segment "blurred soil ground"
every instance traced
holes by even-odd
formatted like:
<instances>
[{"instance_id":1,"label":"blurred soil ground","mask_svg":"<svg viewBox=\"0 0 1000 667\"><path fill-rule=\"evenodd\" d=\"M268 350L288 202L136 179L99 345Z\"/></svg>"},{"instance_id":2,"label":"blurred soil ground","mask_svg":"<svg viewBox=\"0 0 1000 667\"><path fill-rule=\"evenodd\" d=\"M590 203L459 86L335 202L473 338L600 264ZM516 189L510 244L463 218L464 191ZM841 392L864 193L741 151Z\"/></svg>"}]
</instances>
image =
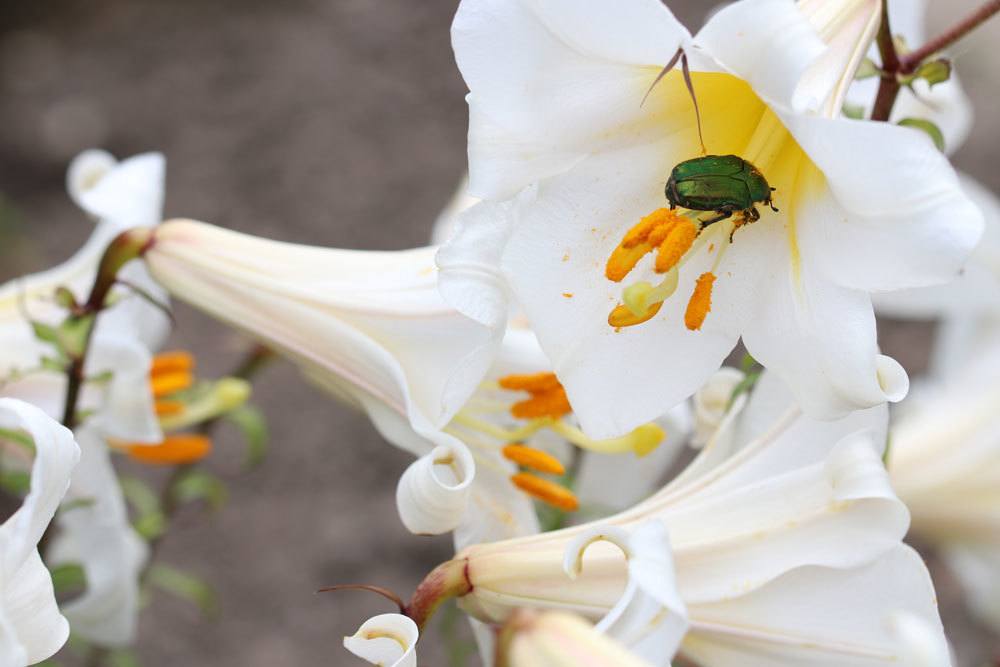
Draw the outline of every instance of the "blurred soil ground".
<instances>
[{"instance_id":1,"label":"blurred soil ground","mask_svg":"<svg viewBox=\"0 0 1000 667\"><path fill-rule=\"evenodd\" d=\"M466 90L453 62L448 30L455 3L449 0L169 0L5 0L0 11L0 279L47 267L71 254L92 228L66 197L63 184L67 161L83 148L101 146L121 157L152 149L168 157L166 217L184 216L286 241L365 249L399 249L425 244L434 217L451 194L465 168ZM355 663L339 641L370 615L390 610L387 603L361 593L314 595L318 586L353 581L378 583L407 595L425 572L450 554L449 540L412 537L399 524L394 507L394 484L410 459L381 440L365 418L338 405L302 381L289 365L277 362L260 374L253 399L269 417L272 447L266 465L248 474L240 473L240 440L226 431L209 466L230 482L231 498L226 509L209 517L196 507L181 512L163 549L164 559L214 583L222 609L218 620L206 621L185 604L160 594L142 617L139 657L145 667L191 664L240 667ZM1000 35L996 24L960 45L958 66L978 112L978 130L956 157L957 165L1000 191L1000 115L996 111L1000 61L991 45ZM178 325L170 346L196 351L205 377L224 373L236 364L247 342L184 305L176 306ZM935 571L949 627L960 653L977 664L998 646L956 610L954 583ZM888 322L881 330L883 346L914 372L924 368L930 326ZM688 26L698 27L711 3L691 0L669 3ZM430 641L421 646L421 665L445 666L445 654ZM948 21L974 1L939 2L933 15Z\"/></svg>"}]
</instances>

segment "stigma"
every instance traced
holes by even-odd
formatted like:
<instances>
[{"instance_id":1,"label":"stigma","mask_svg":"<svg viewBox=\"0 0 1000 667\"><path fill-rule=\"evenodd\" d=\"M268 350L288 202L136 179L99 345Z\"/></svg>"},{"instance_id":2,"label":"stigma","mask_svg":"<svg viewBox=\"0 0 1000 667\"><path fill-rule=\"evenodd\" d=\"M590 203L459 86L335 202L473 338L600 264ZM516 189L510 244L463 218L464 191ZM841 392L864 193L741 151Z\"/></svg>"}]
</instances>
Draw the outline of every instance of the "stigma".
<instances>
[{"instance_id":1,"label":"stigma","mask_svg":"<svg viewBox=\"0 0 1000 667\"><path fill-rule=\"evenodd\" d=\"M615 328L634 326L648 321L657 315L666 299L672 296L678 285L680 267L704 241L703 231L707 227L691 213L678 213L668 208L660 208L644 217L625 234L606 262L605 275L611 281L620 282L628 276L642 258L651 253L656 252L653 268L656 273L665 276L657 286L643 280L628 286L623 291L622 302L609 313L608 324ZM711 308L711 293L716 276L714 272L727 243L720 248L713 270L700 275L690 298L685 315L685 326L692 331L700 330ZM730 235L744 221L735 219L724 223L719 227Z\"/></svg>"}]
</instances>

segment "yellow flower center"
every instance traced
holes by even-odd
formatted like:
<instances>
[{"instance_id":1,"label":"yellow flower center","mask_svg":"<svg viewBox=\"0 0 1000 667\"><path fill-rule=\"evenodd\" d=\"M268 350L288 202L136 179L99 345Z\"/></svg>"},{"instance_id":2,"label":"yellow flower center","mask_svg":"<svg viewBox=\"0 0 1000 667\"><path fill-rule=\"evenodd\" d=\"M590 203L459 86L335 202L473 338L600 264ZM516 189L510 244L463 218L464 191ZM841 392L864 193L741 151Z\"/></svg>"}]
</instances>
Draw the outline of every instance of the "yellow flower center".
<instances>
[{"instance_id":1,"label":"yellow flower center","mask_svg":"<svg viewBox=\"0 0 1000 667\"><path fill-rule=\"evenodd\" d=\"M728 73L692 72L692 80L699 105L706 148L710 155L736 155L757 168L781 202L782 214L780 219L760 200L744 211L724 211L659 208L642 218L624 234L605 264L605 278L621 283L647 254L655 254L652 271L663 278L657 285L643 280L625 286L621 303L610 312L607 323L614 328L635 326L653 318L678 287L678 270L694 257L715 254L707 271L701 271L690 293L684 319L687 329L700 330L711 309L713 287L720 273L719 264L741 226L758 222L767 226L783 225L795 280L799 272L799 256L794 223L798 192L824 178L773 111L752 90L746 82ZM647 103L650 123L663 128L671 147L659 171L665 180L679 162L702 156L692 103L680 71L669 72L652 90ZM659 73L651 68L650 81Z\"/></svg>"}]
</instances>

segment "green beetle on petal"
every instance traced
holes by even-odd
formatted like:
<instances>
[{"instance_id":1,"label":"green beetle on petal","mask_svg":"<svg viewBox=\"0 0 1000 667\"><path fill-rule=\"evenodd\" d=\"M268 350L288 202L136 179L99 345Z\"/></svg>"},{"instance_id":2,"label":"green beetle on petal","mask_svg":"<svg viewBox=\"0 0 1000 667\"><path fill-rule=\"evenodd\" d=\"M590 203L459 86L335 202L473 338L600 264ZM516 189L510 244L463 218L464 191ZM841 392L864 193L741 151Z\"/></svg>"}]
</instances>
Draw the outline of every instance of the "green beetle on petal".
<instances>
[{"instance_id":1,"label":"green beetle on petal","mask_svg":"<svg viewBox=\"0 0 1000 667\"><path fill-rule=\"evenodd\" d=\"M714 211L721 216L701 223L705 226L729 217L738 212L743 213L746 222L754 222L761 217L754 204L761 203L770 206L772 210L777 211L772 202L772 192L776 189L770 187L764 176L753 164L736 155L707 155L679 163L673 168L665 187L665 193L672 209L679 207L697 211Z\"/></svg>"}]
</instances>

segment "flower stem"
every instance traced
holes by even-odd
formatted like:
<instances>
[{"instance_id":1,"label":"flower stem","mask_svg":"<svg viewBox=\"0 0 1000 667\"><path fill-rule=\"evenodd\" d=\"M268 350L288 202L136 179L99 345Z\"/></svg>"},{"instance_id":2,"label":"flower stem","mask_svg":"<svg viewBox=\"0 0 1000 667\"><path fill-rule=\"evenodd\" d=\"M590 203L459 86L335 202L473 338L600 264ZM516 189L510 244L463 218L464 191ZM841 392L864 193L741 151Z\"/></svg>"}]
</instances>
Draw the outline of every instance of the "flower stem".
<instances>
[{"instance_id":1,"label":"flower stem","mask_svg":"<svg viewBox=\"0 0 1000 667\"><path fill-rule=\"evenodd\" d=\"M1000 0L990 0L954 25L916 50L899 57L899 72L903 74L911 74L924 60L957 41L1000 11Z\"/></svg>"},{"instance_id":2,"label":"flower stem","mask_svg":"<svg viewBox=\"0 0 1000 667\"><path fill-rule=\"evenodd\" d=\"M900 76L910 75L927 59L948 46L956 42L1000 11L1000 0L990 0L966 17L920 47L908 53L900 54L896 51L888 15L888 1L883 0L881 23L876 41L882 62L882 73L878 90L872 112L871 120L880 121L888 121L901 86Z\"/></svg>"},{"instance_id":3,"label":"flower stem","mask_svg":"<svg viewBox=\"0 0 1000 667\"><path fill-rule=\"evenodd\" d=\"M406 606L406 613L417 625L422 630L440 605L452 597L460 597L469 593L473 590L468 574L468 559L462 558L447 561L439 565L419 584L410 601Z\"/></svg>"},{"instance_id":4,"label":"flower stem","mask_svg":"<svg viewBox=\"0 0 1000 667\"><path fill-rule=\"evenodd\" d=\"M872 121L888 121L900 88L900 84L897 75L900 65L899 58L896 50L890 23L888 9L888 0L882 0L882 8L881 21L876 41L882 64L882 73L871 116Z\"/></svg>"}]
</instances>

